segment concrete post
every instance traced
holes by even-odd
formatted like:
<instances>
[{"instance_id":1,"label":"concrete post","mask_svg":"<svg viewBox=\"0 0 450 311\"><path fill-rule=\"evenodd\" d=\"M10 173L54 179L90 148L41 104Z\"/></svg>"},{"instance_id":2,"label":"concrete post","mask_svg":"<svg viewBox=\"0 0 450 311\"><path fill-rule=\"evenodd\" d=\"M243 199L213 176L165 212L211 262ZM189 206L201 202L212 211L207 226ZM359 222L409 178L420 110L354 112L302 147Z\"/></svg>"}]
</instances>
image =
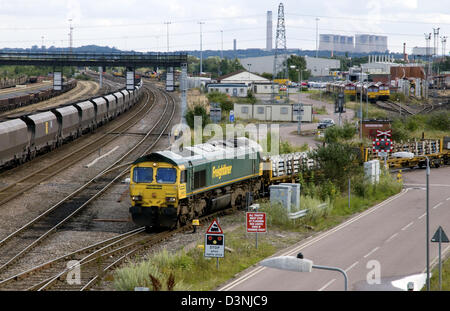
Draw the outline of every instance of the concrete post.
<instances>
[{"instance_id":1,"label":"concrete post","mask_svg":"<svg viewBox=\"0 0 450 311\"><path fill-rule=\"evenodd\" d=\"M101 89L103 85L103 67L101 66L98 67L99 73L99 83Z\"/></svg>"},{"instance_id":2,"label":"concrete post","mask_svg":"<svg viewBox=\"0 0 450 311\"><path fill-rule=\"evenodd\" d=\"M180 81L181 101L181 119L183 124L186 124L185 115L187 107L187 88L188 90L187 83L187 63L183 63L182 65L181 63L181 77Z\"/></svg>"}]
</instances>

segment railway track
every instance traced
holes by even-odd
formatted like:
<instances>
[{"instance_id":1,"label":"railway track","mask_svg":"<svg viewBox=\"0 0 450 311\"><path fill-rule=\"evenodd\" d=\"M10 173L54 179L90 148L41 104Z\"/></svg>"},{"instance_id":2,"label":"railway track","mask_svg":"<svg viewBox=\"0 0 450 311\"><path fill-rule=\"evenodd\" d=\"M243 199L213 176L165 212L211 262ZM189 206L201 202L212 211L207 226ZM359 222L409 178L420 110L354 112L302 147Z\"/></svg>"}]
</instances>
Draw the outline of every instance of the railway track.
<instances>
[{"instance_id":1,"label":"railway track","mask_svg":"<svg viewBox=\"0 0 450 311\"><path fill-rule=\"evenodd\" d=\"M131 116L128 116L126 120L110 130L104 132L93 140L81 146L77 146L77 149L52 162L52 163L34 171L4 187L0 189L0 206L10 201L16 197L31 189L37 185L83 159L107 144L116 139L116 135L110 135L110 132L115 133L119 135L125 132L140 120L144 115L152 109L153 105L150 104L150 97L155 96L147 94L147 98L141 105L137 105L136 109L132 109ZM38 159L40 160L44 159L51 154L47 153ZM7 172L7 174L20 168L17 167Z\"/></svg>"},{"instance_id":2,"label":"railway track","mask_svg":"<svg viewBox=\"0 0 450 311\"><path fill-rule=\"evenodd\" d=\"M180 232L192 230L192 226L188 225L171 231L166 231L150 235L146 233L144 228L139 228L81 249L42 264L21 273L12 276L0 282L0 290L32 290L41 291L45 290L60 291L68 290L72 291L76 290L81 291L88 290L97 285L101 280L103 276L132 256L149 248L171 237L175 234ZM67 281L69 273L79 268L81 279L79 284L75 283L69 284ZM199 219L201 223L205 223L220 215L227 213L232 209L229 209L217 212ZM69 262L76 260L78 265L69 265Z\"/></svg>"},{"instance_id":3,"label":"railway track","mask_svg":"<svg viewBox=\"0 0 450 311\"><path fill-rule=\"evenodd\" d=\"M423 108L419 110L414 111L409 107L405 105L401 105L397 103L389 101L378 101L374 103L376 104L375 105L382 109L402 114L410 116L419 114L428 113L432 112L435 108L433 104L425 104Z\"/></svg>"},{"instance_id":4,"label":"railway track","mask_svg":"<svg viewBox=\"0 0 450 311\"><path fill-rule=\"evenodd\" d=\"M4 278L8 273L7 269L20 259L31 250L70 220L96 199L128 172L129 162L134 160L138 156L142 155L155 146L162 136L173 118L175 110L175 103L166 97L166 102L164 111L159 119L156 123L138 143L119 159L92 179L57 203L51 207L44 213L29 222L21 228L12 233L0 242L0 273ZM116 175L114 168L120 166L125 162L128 167ZM155 132L159 133L156 138L152 134Z\"/></svg>"}]
</instances>

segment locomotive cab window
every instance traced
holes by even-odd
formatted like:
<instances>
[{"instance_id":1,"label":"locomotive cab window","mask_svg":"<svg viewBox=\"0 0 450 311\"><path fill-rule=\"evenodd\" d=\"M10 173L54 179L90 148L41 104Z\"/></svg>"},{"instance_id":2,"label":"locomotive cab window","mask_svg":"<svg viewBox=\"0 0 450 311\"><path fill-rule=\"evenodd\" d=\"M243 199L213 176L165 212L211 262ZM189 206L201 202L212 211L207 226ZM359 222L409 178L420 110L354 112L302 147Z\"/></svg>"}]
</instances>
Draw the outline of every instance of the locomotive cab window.
<instances>
[{"instance_id":1,"label":"locomotive cab window","mask_svg":"<svg viewBox=\"0 0 450 311\"><path fill-rule=\"evenodd\" d=\"M180 176L180 184L185 183L186 183L187 178L186 175L187 174L186 170L182 170L184 171L181 171Z\"/></svg>"},{"instance_id":2,"label":"locomotive cab window","mask_svg":"<svg viewBox=\"0 0 450 311\"><path fill-rule=\"evenodd\" d=\"M151 183L153 180L153 168L149 167L135 167L133 171L133 182L138 183Z\"/></svg>"},{"instance_id":3,"label":"locomotive cab window","mask_svg":"<svg viewBox=\"0 0 450 311\"><path fill-rule=\"evenodd\" d=\"M173 168L158 168L156 176L156 179L157 183L175 183L176 181L176 170Z\"/></svg>"}]
</instances>

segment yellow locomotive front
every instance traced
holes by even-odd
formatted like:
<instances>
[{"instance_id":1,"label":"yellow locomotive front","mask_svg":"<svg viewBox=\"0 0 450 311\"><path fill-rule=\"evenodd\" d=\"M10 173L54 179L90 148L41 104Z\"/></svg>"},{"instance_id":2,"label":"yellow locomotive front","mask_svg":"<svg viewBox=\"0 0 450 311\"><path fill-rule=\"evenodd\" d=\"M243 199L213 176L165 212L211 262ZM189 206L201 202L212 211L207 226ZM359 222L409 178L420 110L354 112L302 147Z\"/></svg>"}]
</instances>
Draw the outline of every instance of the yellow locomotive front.
<instances>
[{"instance_id":1,"label":"yellow locomotive front","mask_svg":"<svg viewBox=\"0 0 450 311\"><path fill-rule=\"evenodd\" d=\"M144 161L136 163L132 167L130 173L130 190L131 204L130 211L134 223L148 227L160 226L171 227L177 223L178 210L179 200L186 198L186 184L184 167L171 163L148 159Z\"/></svg>"}]
</instances>

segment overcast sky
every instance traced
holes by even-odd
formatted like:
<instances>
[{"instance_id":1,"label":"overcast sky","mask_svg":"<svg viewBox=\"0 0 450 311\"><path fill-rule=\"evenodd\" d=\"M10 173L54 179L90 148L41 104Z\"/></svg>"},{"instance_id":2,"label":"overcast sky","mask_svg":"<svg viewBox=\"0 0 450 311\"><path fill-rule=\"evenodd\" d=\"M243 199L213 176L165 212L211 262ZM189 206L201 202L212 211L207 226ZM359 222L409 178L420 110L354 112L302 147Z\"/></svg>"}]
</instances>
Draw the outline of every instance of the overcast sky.
<instances>
[{"instance_id":1,"label":"overcast sky","mask_svg":"<svg viewBox=\"0 0 450 311\"><path fill-rule=\"evenodd\" d=\"M0 0L0 47L29 47L42 44L42 35L46 46L68 46L69 19L73 20L73 41L75 47L90 44L113 46L122 49L141 51L167 51L167 25L163 22L171 22L169 26L169 50L200 50L200 28L199 21L203 21L203 49L221 49L221 30L223 30L224 50L233 49L233 39L237 38L237 49L265 48L266 33L266 12L270 9L273 13L273 30L275 39L279 1L259 0L164 0L36 0ZM315 49L316 27L315 16L319 17L319 33L350 35L361 33L388 35L388 48L394 52L402 52L403 41L407 43L407 54L415 46L425 46L424 33L433 33L433 28L440 28L440 36L450 35L450 0L343 0L284 0L287 48ZM450 40L447 46L447 54L450 49Z\"/></svg>"}]
</instances>

